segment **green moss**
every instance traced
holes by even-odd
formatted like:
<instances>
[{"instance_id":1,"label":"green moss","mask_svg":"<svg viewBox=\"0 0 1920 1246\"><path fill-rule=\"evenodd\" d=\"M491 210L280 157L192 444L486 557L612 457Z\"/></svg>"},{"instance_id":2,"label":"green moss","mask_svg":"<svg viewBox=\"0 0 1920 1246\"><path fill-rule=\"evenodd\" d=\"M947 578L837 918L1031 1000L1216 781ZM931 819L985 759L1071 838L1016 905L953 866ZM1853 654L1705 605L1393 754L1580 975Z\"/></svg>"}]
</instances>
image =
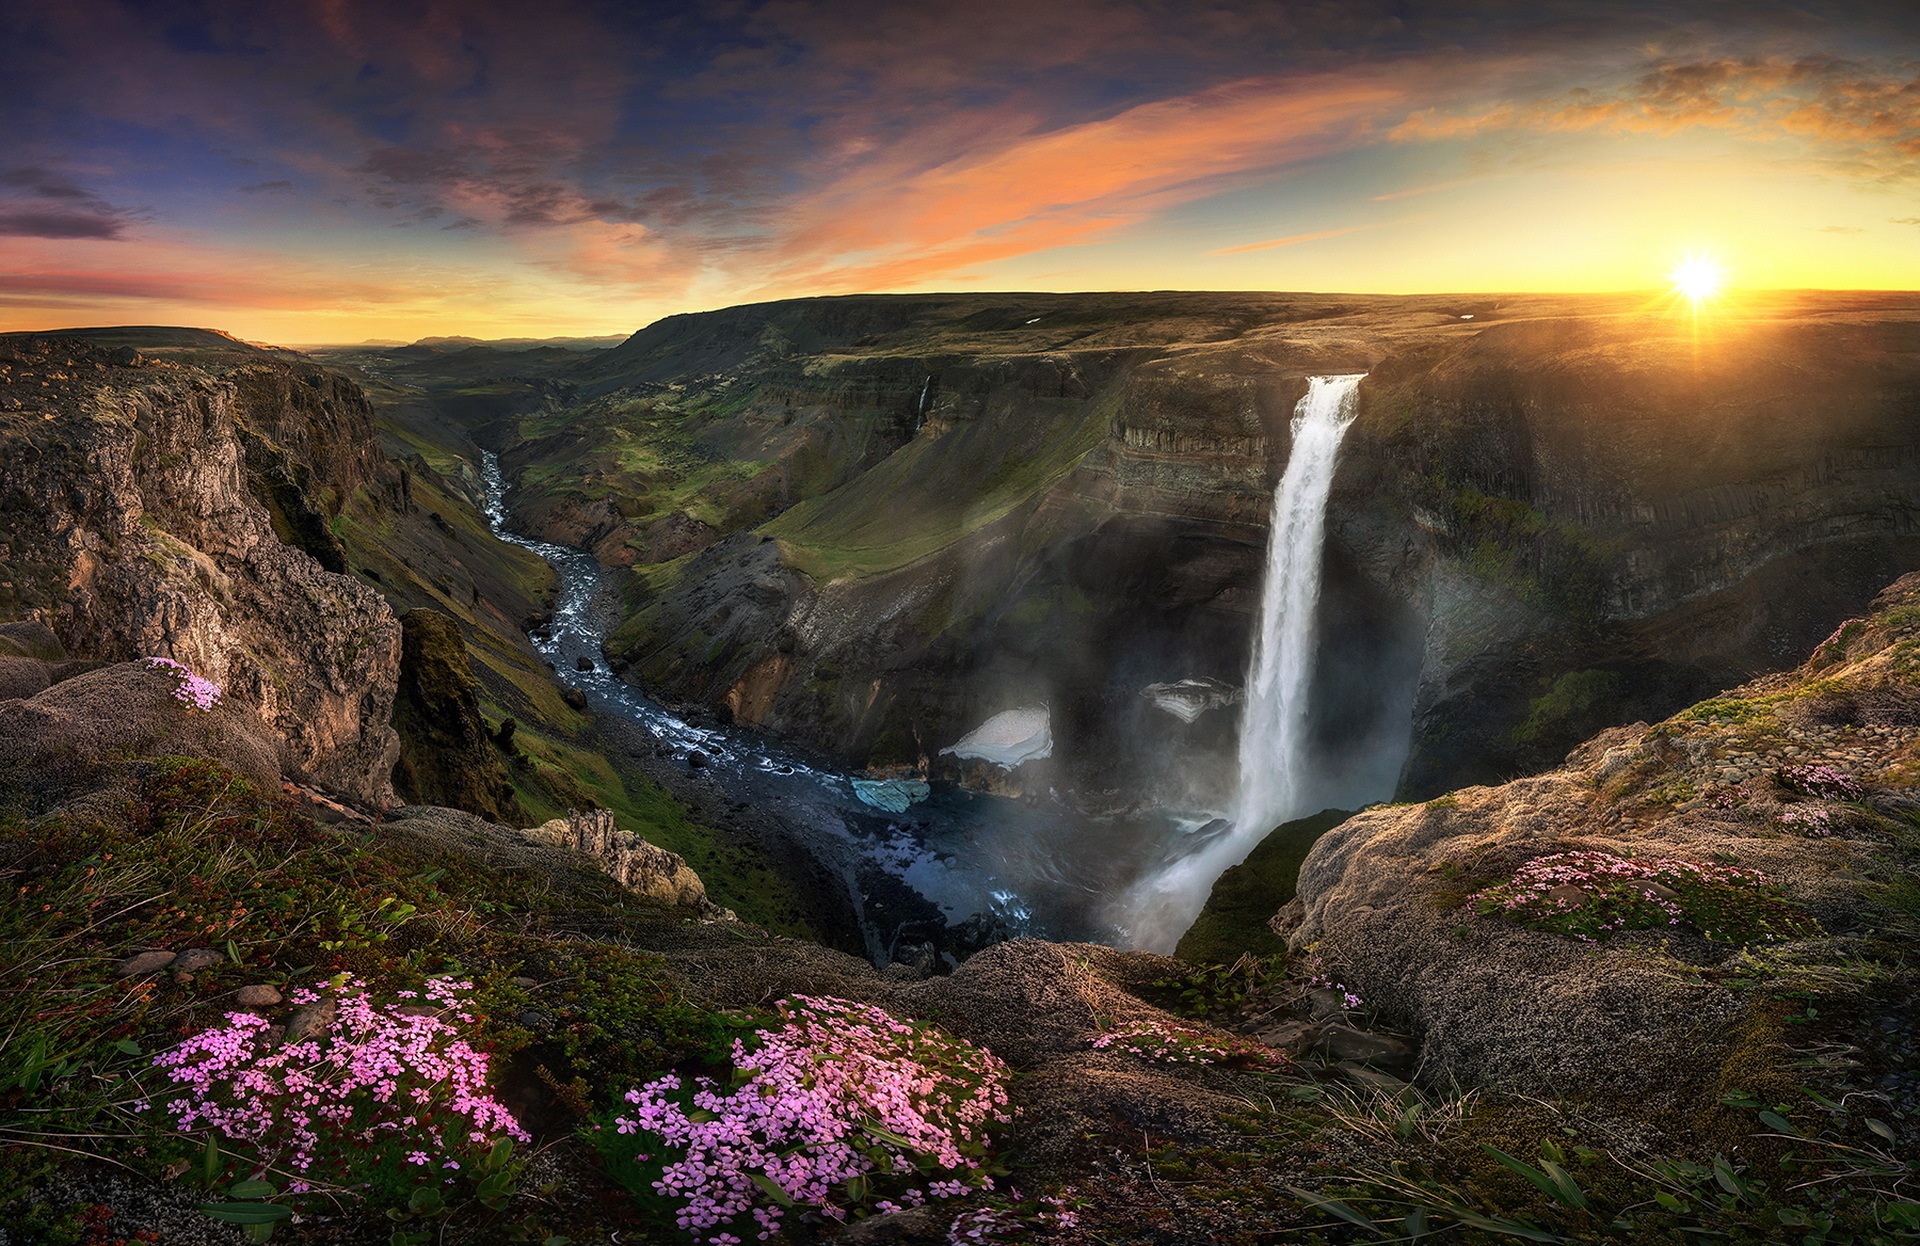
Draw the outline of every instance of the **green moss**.
<instances>
[{"instance_id":1,"label":"green moss","mask_svg":"<svg viewBox=\"0 0 1920 1246\"><path fill-rule=\"evenodd\" d=\"M1267 923L1295 894L1300 866L1319 837L1352 816L1349 811L1327 810L1313 816L1281 824L1266 836L1241 864L1231 867L1216 881L1199 916L1178 943L1175 954L1179 959L1202 964L1230 964L1244 954L1266 956L1285 952L1287 943L1271 931Z\"/></svg>"},{"instance_id":2,"label":"green moss","mask_svg":"<svg viewBox=\"0 0 1920 1246\"><path fill-rule=\"evenodd\" d=\"M1589 669L1562 674L1546 693L1530 702L1527 718L1512 731L1517 743L1533 743L1543 740L1583 736L1612 720L1620 688L1620 677L1614 672Z\"/></svg>"}]
</instances>

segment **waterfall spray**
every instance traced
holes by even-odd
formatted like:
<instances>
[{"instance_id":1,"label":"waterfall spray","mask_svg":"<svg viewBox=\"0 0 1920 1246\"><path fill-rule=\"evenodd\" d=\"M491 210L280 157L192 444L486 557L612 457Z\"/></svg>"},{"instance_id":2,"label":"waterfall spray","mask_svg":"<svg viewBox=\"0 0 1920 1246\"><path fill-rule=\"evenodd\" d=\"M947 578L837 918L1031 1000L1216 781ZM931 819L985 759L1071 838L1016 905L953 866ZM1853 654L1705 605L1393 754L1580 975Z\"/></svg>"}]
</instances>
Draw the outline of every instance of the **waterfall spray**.
<instances>
[{"instance_id":1,"label":"waterfall spray","mask_svg":"<svg viewBox=\"0 0 1920 1246\"><path fill-rule=\"evenodd\" d=\"M1128 893L1126 922L1136 947L1168 952L1198 914L1219 874L1239 862L1279 823L1315 812L1310 786L1309 697L1316 650L1316 616L1320 593L1327 503L1341 440L1357 412L1357 387L1364 374L1309 377L1309 390L1294 409L1291 455L1275 493L1264 582L1248 678L1239 749L1239 784L1230 831L1140 882Z\"/></svg>"}]
</instances>

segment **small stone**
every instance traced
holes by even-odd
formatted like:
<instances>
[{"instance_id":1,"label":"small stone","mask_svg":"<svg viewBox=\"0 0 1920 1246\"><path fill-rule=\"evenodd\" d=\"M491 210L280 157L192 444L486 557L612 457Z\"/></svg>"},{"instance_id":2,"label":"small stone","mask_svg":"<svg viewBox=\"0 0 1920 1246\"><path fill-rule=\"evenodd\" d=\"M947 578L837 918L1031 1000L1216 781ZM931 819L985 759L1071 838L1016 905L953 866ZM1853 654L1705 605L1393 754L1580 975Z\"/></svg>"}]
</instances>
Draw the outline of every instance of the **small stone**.
<instances>
[{"instance_id":1,"label":"small stone","mask_svg":"<svg viewBox=\"0 0 1920 1246\"><path fill-rule=\"evenodd\" d=\"M1347 1008L1345 996L1343 992L1329 988L1317 988L1308 994L1313 1018L1319 1020L1345 1012Z\"/></svg>"},{"instance_id":2,"label":"small stone","mask_svg":"<svg viewBox=\"0 0 1920 1246\"><path fill-rule=\"evenodd\" d=\"M180 952L172 967L179 971L188 973L218 964L225 959L222 953L209 948L191 948Z\"/></svg>"},{"instance_id":3,"label":"small stone","mask_svg":"<svg viewBox=\"0 0 1920 1246\"><path fill-rule=\"evenodd\" d=\"M176 986L187 987L192 985L194 981L194 974L177 970L171 975L171 979Z\"/></svg>"},{"instance_id":4,"label":"small stone","mask_svg":"<svg viewBox=\"0 0 1920 1246\"><path fill-rule=\"evenodd\" d=\"M408 1004L399 1006L393 1010L397 1015L427 1017L439 1017L444 1015L447 1010L439 1006L418 1004Z\"/></svg>"},{"instance_id":5,"label":"small stone","mask_svg":"<svg viewBox=\"0 0 1920 1246\"><path fill-rule=\"evenodd\" d=\"M1585 906L1592 898L1587 891L1573 884L1562 884L1547 891L1544 898L1557 904L1576 908Z\"/></svg>"},{"instance_id":6,"label":"small stone","mask_svg":"<svg viewBox=\"0 0 1920 1246\"><path fill-rule=\"evenodd\" d=\"M588 707L587 697L583 691L577 688L567 687L563 693L563 700L571 707L578 711L584 712Z\"/></svg>"},{"instance_id":7,"label":"small stone","mask_svg":"<svg viewBox=\"0 0 1920 1246\"><path fill-rule=\"evenodd\" d=\"M1321 1037L1322 1027L1304 1022L1292 1021L1259 1031L1255 1036L1259 1042L1269 1047L1295 1055L1300 1054Z\"/></svg>"},{"instance_id":8,"label":"small stone","mask_svg":"<svg viewBox=\"0 0 1920 1246\"><path fill-rule=\"evenodd\" d=\"M1373 1064L1411 1065L1418 1054L1413 1045L1397 1037L1379 1034L1339 1025L1326 1027L1324 1038L1327 1050L1336 1060L1355 1061Z\"/></svg>"},{"instance_id":9,"label":"small stone","mask_svg":"<svg viewBox=\"0 0 1920 1246\"><path fill-rule=\"evenodd\" d=\"M582 672L589 672L594 670L594 664L591 658L585 655L581 655L577 657L575 665L576 670Z\"/></svg>"},{"instance_id":10,"label":"small stone","mask_svg":"<svg viewBox=\"0 0 1920 1246\"><path fill-rule=\"evenodd\" d=\"M938 1215L929 1207L903 1209L865 1218L849 1226L836 1240L861 1246L907 1246L914 1243L942 1243L948 1240L946 1218Z\"/></svg>"},{"instance_id":11,"label":"small stone","mask_svg":"<svg viewBox=\"0 0 1920 1246\"><path fill-rule=\"evenodd\" d=\"M690 769L700 769L705 767L710 763L707 755L699 750L692 750L687 754L686 763Z\"/></svg>"},{"instance_id":12,"label":"small stone","mask_svg":"<svg viewBox=\"0 0 1920 1246\"><path fill-rule=\"evenodd\" d=\"M1628 881L1625 885L1650 897L1665 899L1678 899L1678 893L1653 879L1636 879Z\"/></svg>"},{"instance_id":13,"label":"small stone","mask_svg":"<svg viewBox=\"0 0 1920 1246\"><path fill-rule=\"evenodd\" d=\"M118 963L115 970L117 977L131 977L152 973L171 965L176 960L176 953L156 950L137 954Z\"/></svg>"},{"instance_id":14,"label":"small stone","mask_svg":"<svg viewBox=\"0 0 1920 1246\"><path fill-rule=\"evenodd\" d=\"M1335 1066L1351 1080L1364 1086L1384 1090L1397 1092L1407 1088L1408 1083L1400 1079L1353 1061L1341 1061Z\"/></svg>"},{"instance_id":15,"label":"small stone","mask_svg":"<svg viewBox=\"0 0 1920 1246\"><path fill-rule=\"evenodd\" d=\"M337 1004L331 997L322 1002L297 1008L286 1024L286 1037L289 1042L300 1042L307 1038L322 1033L333 1024L337 1013Z\"/></svg>"},{"instance_id":16,"label":"small stone","mask_svg":"<svg viewBox=\"0 0 1920 1246\"><path fill-rule=\"evenodd\" d=\"M241 1007L268 1007L282 1003L283 995L274 986L263 984L255 984L241 987L236 993L235 1000Z\"/></svg>"},{"instance_id":17,"label":"small stone","mask_svg":"<svg viewBox=\"0 0 1920 1246\"><path fill-rule=\"evenodd\" d=\"M536 980L528 977L520 976L509 978L509 984L515 987L523 989L530 989L536 987L538 984Z\"/></svg>"}]
</instances>

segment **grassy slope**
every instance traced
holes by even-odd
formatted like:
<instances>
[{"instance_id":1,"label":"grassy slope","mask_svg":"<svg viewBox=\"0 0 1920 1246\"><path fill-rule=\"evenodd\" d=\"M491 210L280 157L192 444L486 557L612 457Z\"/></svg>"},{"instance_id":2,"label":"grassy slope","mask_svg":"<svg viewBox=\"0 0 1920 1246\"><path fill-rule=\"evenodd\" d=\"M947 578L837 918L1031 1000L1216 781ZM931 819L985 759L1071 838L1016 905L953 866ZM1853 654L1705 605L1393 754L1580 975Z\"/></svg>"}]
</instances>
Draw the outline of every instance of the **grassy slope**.
<instances>
[{"instance_id":1,"label":"grassy slope","mask_svg":"<svg viewBox=\"0 0 1920 1246\"><path fill-rule=\"evenodd\" d=\"M566 703L563 688L525 638L520 621L542 609L552 590L552 573L539 557L494 537L476 503L473 444L455 440L460 425L412 390L365 378L376 407L378 430L390 454L413 456L410 485L417 513L400 516L366 498L355 499L337 526L354 570L373 581L400 611L426 605L459 621L478 681L482 714L493 728L509 717L517 726L507 770L520 803L537 822L564 815L569 808L604 807L614 812L621 826L689 860L716 902L779 933L805 937L813 933L799 917L789 880L770 868L759 853L694 820L669 793L628 765L598 737L591 716Z\"/></svg>"}]
</instances>

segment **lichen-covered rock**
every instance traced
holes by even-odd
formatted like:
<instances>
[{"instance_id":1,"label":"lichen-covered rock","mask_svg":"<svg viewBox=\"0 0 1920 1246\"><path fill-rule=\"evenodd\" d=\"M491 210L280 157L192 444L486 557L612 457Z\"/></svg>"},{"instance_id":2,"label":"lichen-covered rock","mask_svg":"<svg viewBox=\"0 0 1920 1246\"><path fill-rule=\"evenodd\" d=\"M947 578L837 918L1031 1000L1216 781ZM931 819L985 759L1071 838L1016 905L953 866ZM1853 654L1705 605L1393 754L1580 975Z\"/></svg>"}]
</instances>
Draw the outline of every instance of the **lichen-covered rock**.
<instances>
[{"instance_id":1,"label":"lichen-covered rock","mask_svg":"<svg viewBox=\"0 0 1920 1246\"><path fill-rule=\"evenodd\" d=\"M708 899L703 881L681 857L617 827L609 810L595 810L584 813L572 812L565 818L552 820L523 834L584 855L622 886L639 895L673 907L692 909L703 917L733 919L732 912L721 908Z\"/></svg>"},{"instance_id":2,"label":"lichen-covered rock","mask_svg":"<svg viewBox=\"0 0 1920 1246\"><path fill-rule=\"evenodd\" d=\"M177 696L181 681L177 674L142 663L122 663L85 673L53 685L29 699L0 702L0 785L27 798L31 805L42 809L105 793L105 809L113 804L117 776L138 759L170 755L204 758L222 763L266 793L278 792L285 745L245 702L224 697L208 710L192 708Z\"/></svg>"},{"instance_id":3,"label":"lichen-covered rock","mask_svg":"<svg viewBox=\"0 0 1920 1246\"><path fill-rule=\"evenodd\" d=\"M381 595L282 542L251 484L246 437L298 440L297 430L314 431L315 444L354 441L343 453L355 461L376 453L364 404L317 370L235 346L236 357L216 366L141 359L132 365L83 342L13 334L0 341L0 389L21 399L0 415L0 561L9 567L0 610L38 611L74 652L115 662L154 654L176 659L223 686L230 700L248 705L287 742L291 762L327 786L376 805L391 803L391 769L398 745L390 723L401 628ZM277 409L270 400L283 381L289 392L311 393L310 412Z\"/></svg>"},{"instance_id":4,"label":"lichen-covered rock","mask_svg":"<svg viewBox=\"0 0 1920 1246\"><path fill-rule=\"evenodd\" d=\"M1676 860L1754 870L1827 932L1785 950L1817 961L1844 954L1843 941L1876 903L1873 874L1913 868L1887 822L1835 797L1909 810L1920 758L1910 731L1866 721L1889 705L1899 709L1920 686L1920 574L1905 577L1880 596L1870 617L1837 635L1796 673L1759 680L1662 722L1605 731L1569 755L1565 768L1495 787L1467 788L1426 804L1379 807L1360 813L1321 837L1301 868L1297 898L1276 916L1273 929L1320 955L1326 974L1423 1034L1426 1073L1540 1091L1645 1094L1712 1072L1717 1034L1741 1013L1741 998L1697 969L1739 960L1739 947L1706 939L1688 919L1660 929L1625 930L1595 944L1477 913L1471 897L1533 860L1564 852L1593 852L1640 862ZM1591 898L1565 883L1562 909L1578 910ZM1856 723L1821 725L1844 701Z\"/></svg>"}]
</instances>

